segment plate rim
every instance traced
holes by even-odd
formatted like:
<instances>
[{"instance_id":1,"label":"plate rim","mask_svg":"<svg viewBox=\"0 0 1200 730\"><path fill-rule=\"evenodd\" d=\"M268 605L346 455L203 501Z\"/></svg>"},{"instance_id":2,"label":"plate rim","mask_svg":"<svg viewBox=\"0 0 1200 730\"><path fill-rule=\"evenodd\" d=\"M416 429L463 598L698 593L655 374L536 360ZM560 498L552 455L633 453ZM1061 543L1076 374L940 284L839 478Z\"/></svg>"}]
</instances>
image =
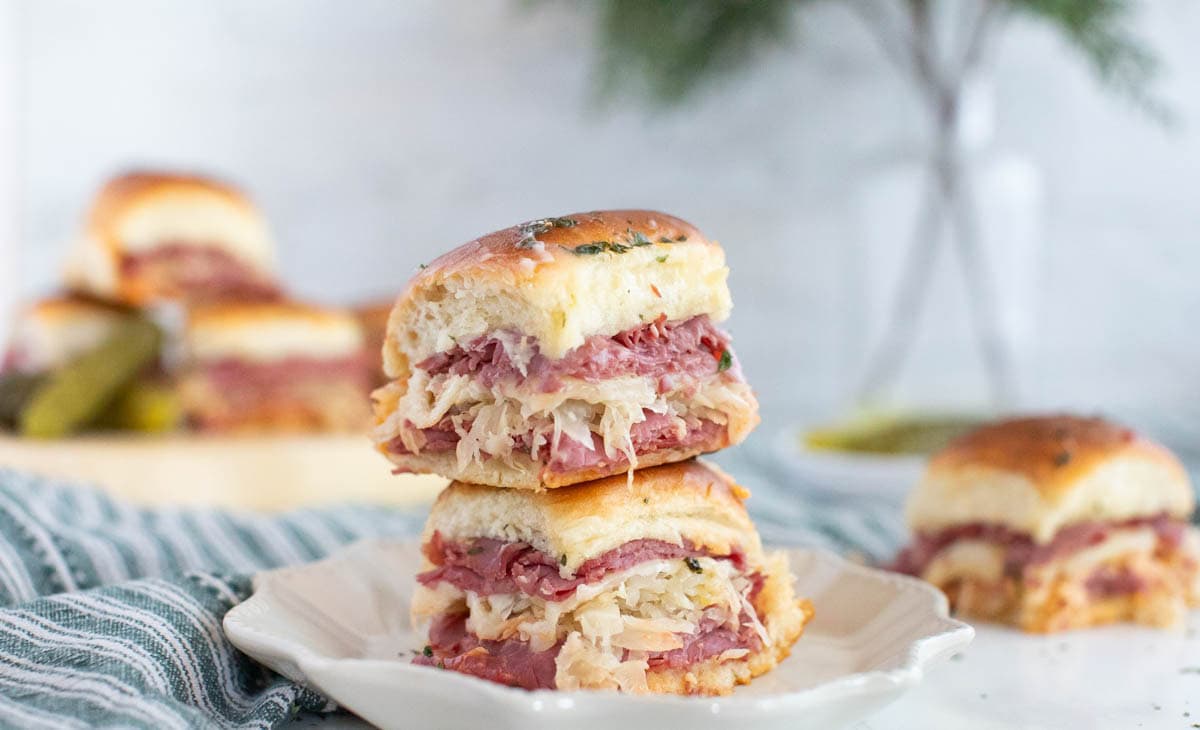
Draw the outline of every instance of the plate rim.
<instances>
[{"instance_id":1,"label":"plate rim","mask_svg":"<svg viewBox=\"0 0 1200 730\"><path fill-rule=\"evenodd\" d=\"M541 712L556 704L563 709L597 701L631 703L664 708L692 709L703 703L715 713L737 715L769 711L786 712L856 695L898 694L920 683L930 665L967 646L974 639L975 628L950 616L947 598L933 586L915 578L855 563L826 549L813 547L767 546L787 551L790 557L805 553L842 571L889 583L895 590L916 594L926 601L930 626L925 635L910 641L904 652L904 662L898 667L847 674L800 690L766 695L689 696L671 695L632 695L610 692L518 689L453 672L438 672L439 681L457 683L469 690L510 706L514 702ZM226 636L239 650L291 679L321 689L311 675L347 665L368 669L387 667L387 671L416 672L428 678L430 669L396 660L328 657L300 641L270 633L257 627L252 618L263 612L262 605L272 599L267 595L273 585L293 573L350 560L356 553L367 552L385 545L409 544L419 546L417 538L372 538L354 542L319 560L254 574L252 595L228 611L221 623Z\"/></svg>"}]
</instances>

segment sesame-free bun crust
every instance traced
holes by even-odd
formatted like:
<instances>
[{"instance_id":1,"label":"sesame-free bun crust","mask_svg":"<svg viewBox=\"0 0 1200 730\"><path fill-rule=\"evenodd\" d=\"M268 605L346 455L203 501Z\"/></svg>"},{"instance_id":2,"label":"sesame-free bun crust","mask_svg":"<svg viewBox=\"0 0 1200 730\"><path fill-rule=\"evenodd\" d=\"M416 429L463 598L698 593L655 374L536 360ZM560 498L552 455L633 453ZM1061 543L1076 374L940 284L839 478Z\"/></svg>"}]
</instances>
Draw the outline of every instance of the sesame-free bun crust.
<instances>
[{"instance_id":1,"label":"sesame-free bun crust","mask_svg":"<svg viewBox=\"0 0 1200 730\"><path fill-rule=\"evenodd\" d=\"M536 338L542 353L555 360L594 334L613 335L665 315L671 322L706 313L716 321L727 319L731 306L723 250L689 223L659 212L634 210L577 213L518 225L475 239L443 255L418 272L396 302L389 321L384 357L385 370L392 379L406 378L411 364L485 333L508 330Z\"/></svg>"},{"instance_id":2,"label":"sesame-free bun crust","mask_svg":"<svg viewBox=\"0 0 1200 730\"><path fill-rule=\"evenodd\" d=\"M1194 495L1185 469L1171 452L1126 428L1098 418L1054 415L1019 418L995 422L964 435L933 456L923 479L908 499L907 516L911 528L928 533L960 524L976 522L1000 524L1046 543L1064 525L1085 521L1117 521L1163 513L1186 519L1194 509Z\"/></svg>"},{"instance_id":3,"label":"sesame-free bun crust","mask_svg":"<svg viewBox=\"0 0 1200 730\"><path fill-rule=\"evenodd\" d=\"M122 265L126 259L168 245L193 245L220 249L263 280L264 285L274 277L274 246L262 214L239 190L227 184L202 176L151 172L132 172L109 180L98 193L87 216L85 226L69 258L65 275L68 286L73 290L137 306L162 298L156 282L126 271Z\"/></svg>"},{"instance_id":4,"label":"sesame-free bun crust","mask_svg":"<svg viewBox=\"0 0 1200 730\"><path fill-rule=\"evenodd\" d=\"M526 490L554 489L620 474L622 479L629 469L627 465L615 465L604 467L592 467L564 472L543 471L542 466L523 454L513 454L511 466L498 459L470 461L461 469L455 452L398 455L380 449L403 473L451 475L455 478L468 483ZM706 443L684 448L663 449L637 456L639 469L682 461L699 455L714 452L729 446L731 442L727 431L721 431Z\"/></svg>"},{"instance_id":5,"label":"sesame-free bun crust","mask_svg":"<svg viewBox=\"0 0 1200 730\"><path fill-rule=\"evenodd\" d=\"M632 486L624 475L547 491L499 489L455 481L436 500L425 528L425 541L437 530L447 540L464 541L480 537L527 543L549 555L566 557L561 564L564 574L572 574L580 564L633 540L654 539L681 544L685 539L720 556L740 547L751 565L762 565L763 555L759 538L742 502L749 494L715 466L692 460L635 471Z\"/></svg>"},{"instance_id":6,"label":"sesame-free bun crust","mask_svg":"<svg viewBox=\"0 0 1200 730\"><path fill-rule=\"evenodd\" d=\"M296 357L321 359L350 357L360 353L363 346L362 328L356 316L349 310L282 301L278 302L244 302L202 305L189 310L185 334L185 347L190 358L199 361L209 361L229 358L256 361L268 361Z\"/></svg>"}]
</instances>

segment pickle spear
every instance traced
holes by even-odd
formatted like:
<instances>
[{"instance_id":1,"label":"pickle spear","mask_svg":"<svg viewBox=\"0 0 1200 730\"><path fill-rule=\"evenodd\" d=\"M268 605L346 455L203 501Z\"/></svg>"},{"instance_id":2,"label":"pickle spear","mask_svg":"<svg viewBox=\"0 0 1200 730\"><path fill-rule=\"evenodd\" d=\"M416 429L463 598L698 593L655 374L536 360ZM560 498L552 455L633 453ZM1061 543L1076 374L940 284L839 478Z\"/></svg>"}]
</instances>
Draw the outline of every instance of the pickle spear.
<instances>
[{"instance_id":1,"label":"pickle spear","mask_svg":"<svg viewBox=\"0 0 1200 730\"><path fill-rule=\"evenodd\" d=\"M166 384L142 380L133 382L123 390L100 416L96 423L97 427L119 430L153 434L171 431L178 425L181 417L181 409L173 388Z\"/></svg>"},{"instance_id":2,"label":"pickle spear","mask_svg":"<svg viewBox=\"0 0 1200 730\"><path fill-rule=\"evenodd\" d=\"M158 354L161 342L161 332L152 322L139 317L131 317L119 324L109 338L97 347L50 374L47 382L34 393L20 415L20 431L22 435L39 438L56 438L74 433L92 423L114 399Z\"/></svg>"},{"instance_id":3,"label":"pickle spear","mask_svg":"<svg viewBox=\"0 0 1200 730\"><path fill-rule=\"evenodd\" d=\"M41 374L11 372L0 376L0 428L7 429L14 428L18 423L20 414L32 396L45 380L45 376Z\"/></svg>"}]
</instances>

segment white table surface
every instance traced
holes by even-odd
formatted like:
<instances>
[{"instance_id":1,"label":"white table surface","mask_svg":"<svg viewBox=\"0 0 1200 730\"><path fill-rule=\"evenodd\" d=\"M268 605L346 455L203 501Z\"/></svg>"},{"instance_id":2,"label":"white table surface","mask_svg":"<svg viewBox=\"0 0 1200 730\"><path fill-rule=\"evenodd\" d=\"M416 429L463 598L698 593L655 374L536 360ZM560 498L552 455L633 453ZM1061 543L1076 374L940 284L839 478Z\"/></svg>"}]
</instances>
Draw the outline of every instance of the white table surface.
<instances>
[{"instance_id":1,"label":"white table surface","mask_svg":"<svg viewBox=\"0 0 1200 730\"><path fill-rule=\"evenodd\" d=\"M977 626L977 638L963 653L931 671L922 684L874 716L853 726L853 730L1038 730L1177 729L1200 728L1200 612L1196 612L1183 629L1163 631L1124 626L1046 636L1034 636L985 625ZM351 717L341 715L327 718L301 717L296 727L363 728L367 725Z\"/></svg>"}]
</instances>

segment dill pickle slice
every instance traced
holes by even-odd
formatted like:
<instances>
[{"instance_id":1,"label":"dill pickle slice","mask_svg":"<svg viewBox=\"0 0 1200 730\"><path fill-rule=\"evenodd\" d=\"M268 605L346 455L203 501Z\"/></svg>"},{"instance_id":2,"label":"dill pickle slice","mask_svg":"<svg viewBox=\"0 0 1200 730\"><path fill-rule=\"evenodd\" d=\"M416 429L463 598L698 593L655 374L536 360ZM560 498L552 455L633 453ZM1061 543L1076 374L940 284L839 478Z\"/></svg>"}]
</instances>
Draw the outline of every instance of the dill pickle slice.
<instances>
[{"instance_id":1,"label":"dill pickle slice","mask_svg":"<svg viewBox=\"0 0 1200 730\"><path fill-rule=\"evenodd\" d=\"M46 383L35 392L20 415L20 432L26 436L41 438L62 437L76 432L93 422L113 400L159 353L162 334L154 324L140 317L131 317L118 325L114 331L103 343L50 374Z\"/></svg>"},{"instance_id":2,"label":"dill pickle slice","mask_svg":"<svg viewBox=\"0 0 1200 730\"><path fill-rule=\"evenodd\" d=\"M952 439L983 423L982 417L952 414L914 414L910 415L865 417L850 424L812 430L804 436L804 444L813 449L887 455L928 454L944 448Z\"/></svg>"},{"instance_id":3,"label":"dill pickle slice","mask_svg":"<svg viewBox=\"0 0 1200 730\"><path fill-rule=\"evenodd\" d=\"M167 384L145 381L136 381L122 390L98 419L96 425L103 428L153 434L172 431L181 420L181 408L174 389Z\"/></svg>"},{"instance_id":4,"label":"dill pickle slice","mask_svg":"<svg viewBox=\"0 0 1200 730\"><path fill-rule=\"evenodd\" d=\"M40 373L36 374L16 372L0 375L0 428L7 429L14 428L18 423L21 412L32 396L45 380L45 375Z\"/></svg>"}]
</instances>

